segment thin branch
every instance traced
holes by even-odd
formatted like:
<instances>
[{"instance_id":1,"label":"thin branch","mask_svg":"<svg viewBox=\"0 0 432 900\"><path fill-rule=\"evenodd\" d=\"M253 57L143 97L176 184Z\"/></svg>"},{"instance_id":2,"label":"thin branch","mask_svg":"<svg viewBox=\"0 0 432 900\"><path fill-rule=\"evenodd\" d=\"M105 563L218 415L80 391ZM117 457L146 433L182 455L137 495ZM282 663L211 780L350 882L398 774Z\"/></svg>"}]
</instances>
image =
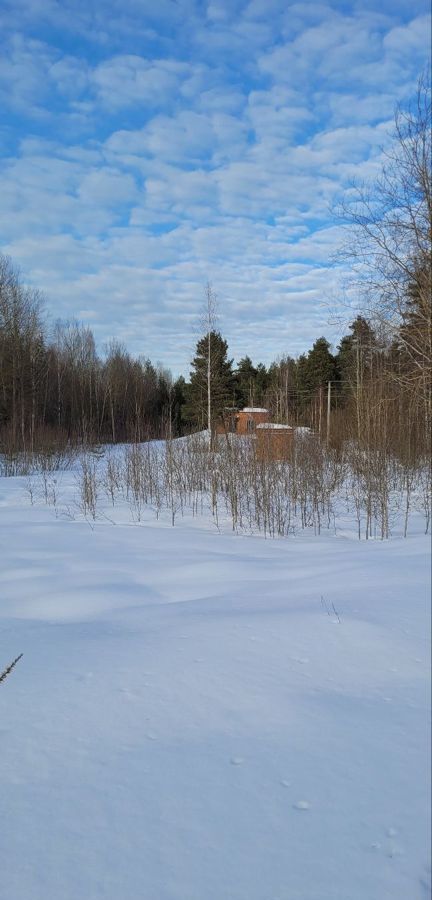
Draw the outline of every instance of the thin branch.
<instances>
[{"instance_id":1,"label":"thin branch","mask_svg":"<svg viewBox=\"0 0 432 900\"><path fill-rule=\"evenodd\" d=\"M7 667L4 670L0 675L0 683L5 680L20 659L22 658L23 654L21 653L18 657L14 659L12 663Z\"/></svg>"}]
</instances>

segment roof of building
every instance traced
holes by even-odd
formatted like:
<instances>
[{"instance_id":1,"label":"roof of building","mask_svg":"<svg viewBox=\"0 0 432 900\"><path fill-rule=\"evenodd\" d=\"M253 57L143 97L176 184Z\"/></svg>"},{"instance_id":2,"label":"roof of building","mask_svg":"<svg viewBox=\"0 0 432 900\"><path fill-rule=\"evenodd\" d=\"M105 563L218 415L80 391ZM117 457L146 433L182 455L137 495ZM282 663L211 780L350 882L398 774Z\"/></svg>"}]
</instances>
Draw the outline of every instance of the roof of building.
<instances>
[{"instance_id":1,"label":"roof of building","mask_svg":"<svg viewBox=\"0 0 432 900\"><path fill-rule=\"evenodd\" d=\"M244 408L243 408L242 412L249 413L267 413L270 411L269 410L265 408L250 407L246 407Z\"/></svg>"},{"instance_id":2,"label":"roof of building","mask_svg":"<svg viewBox=\"0 0 432 900\"><path fill-rule=\"evenodd\" d=\"M257 424L257 429L264 430L274 430L291 431L294 429L290 426L284 424L268 423Z\"/></svg>"}]
</instances>

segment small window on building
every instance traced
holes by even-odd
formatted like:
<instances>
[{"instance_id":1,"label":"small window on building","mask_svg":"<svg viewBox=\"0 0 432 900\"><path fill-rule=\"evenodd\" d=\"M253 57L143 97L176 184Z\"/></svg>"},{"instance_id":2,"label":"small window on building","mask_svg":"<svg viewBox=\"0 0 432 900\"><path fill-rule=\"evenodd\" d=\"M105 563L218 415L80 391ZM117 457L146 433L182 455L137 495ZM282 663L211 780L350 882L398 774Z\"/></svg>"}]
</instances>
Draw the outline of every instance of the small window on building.
<instances>
[{"instance_id":1,"label":"small window on building","mask_svg":"<svg viewBox=\"0 0 432 900\"><path fill-rule=\"evenodd\" d=\"M250 433L254 431L255 429L255 423L253 419L248 419L247 422L247 431Z\"/></svg>"}]
</instances>

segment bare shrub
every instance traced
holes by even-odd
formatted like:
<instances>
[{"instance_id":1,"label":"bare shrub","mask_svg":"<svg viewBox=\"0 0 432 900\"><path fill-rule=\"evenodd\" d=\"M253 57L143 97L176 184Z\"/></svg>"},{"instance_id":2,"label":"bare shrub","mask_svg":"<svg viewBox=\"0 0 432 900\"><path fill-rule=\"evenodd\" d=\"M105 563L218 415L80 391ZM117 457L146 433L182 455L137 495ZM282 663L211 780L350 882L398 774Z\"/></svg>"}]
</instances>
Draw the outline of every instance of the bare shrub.
<instances>
[{"instance_id":1,"label":"bare shrub","mask_svg":"<svg viewBox=\"0 0 432 900\"><path fill-rule=\"evenodd\" d=\"M290 458L281 461L259 458L253 437L219 436L210 452L206 438L196 434L180 439L133 444L109 453L99 469L97 456L86 453L81 459L79 477L79 507L85 515L95 519L100 487L115 507L119 499L127 499L135 522L141 522L145 509L152 510L158 518L164 510L170 515L172 525L188 511L194 516L210 512L218 529L223 519L228 520L234 531L258 532L270 537L287 536L301 529L312 529L317 536L325 529L334 528L338 514L343 511L344 496L347 510L355 514L359 539L389 538L393 519L396 514L404 516L404 534L408 533L410 509L414 506L424 512L427 531L430 526L430 471L417 447L393 441L392 452L389 434L394 425L392 407L369 395L368 406L360 406L339 431L335 445L320 441L320 437L300 428L296 433ZM42 473L48 502L52 485L47 474Z\"/></svg>"},{"instance_id":2,"label":"bare shrub","mask_svg":"<svg viewBox=\"0 0 432 900\"><path fill-rule=\"evenodd\" d=\"M2 433L0 448L0 475L8 477L28 475L41 471L50 472L69 469L76 458L78 450L76 446L70 442L66 433L58 429L52 429L46 426L35 430L31 447L25 450L17 449L12 430L4 429Z\"/></svg>"},{"instance_id":3,"label":"bare shrub","mask_svg":"<svg viewBox=\"0 0 432 900\"><path fill-rule=\"evenodd\" d=\"M109 451L106 460L106 465L101 477L101 483L106 494L111 501L113 507L114 507L117 496L121 493L123 476L122 463L118 453L114 453Z\"/></svg>"},{"instance_id":4,"label":"bare shrub","mask_svg":"<svg viewBox=\"0 0 432 900\"><path fill-rule=\"evenodd\" d=\"M90 516L94 521L96 518L99 487L99 480L96 460L88 454L84 454L80 459L80 467L77 476L77 482L79 490L78 506L80 510L86 518Z\"/></svg>"}]
</instances>

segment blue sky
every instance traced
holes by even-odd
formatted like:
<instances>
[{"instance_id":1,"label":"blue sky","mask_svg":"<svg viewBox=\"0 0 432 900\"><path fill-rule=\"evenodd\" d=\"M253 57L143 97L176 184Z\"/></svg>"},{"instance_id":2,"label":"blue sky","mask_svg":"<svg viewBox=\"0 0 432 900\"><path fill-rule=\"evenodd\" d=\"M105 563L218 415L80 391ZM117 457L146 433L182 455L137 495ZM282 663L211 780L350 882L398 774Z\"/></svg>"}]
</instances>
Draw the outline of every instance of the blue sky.
<instances>
[{"instance_id":1,"label":"blue sky","mask_svg":"<svg viewBox=\"0 0 432 900\"><path fill-rule=\"evenodd\" d=\"M218 297L221 329L236 360L247 353L265 364L284 353L299 354L323 333L337 343L341 326L335 326L332 312L342 298L344 274L331 261L343 237L329 210L353 179L374 178L389 137L395 104L408 102L427 57L430 39L429 3L423 0L296 3L289 0L11 0L0 0L0 26L3 37L0 64L0 155L0 250L19 264L24 279L44 291L51 321L77 319L92 327L100 350L113 335L131 350L171 367L175 374L188 372L206 283L210 281Z\"/></svg>"}]
</instances>

